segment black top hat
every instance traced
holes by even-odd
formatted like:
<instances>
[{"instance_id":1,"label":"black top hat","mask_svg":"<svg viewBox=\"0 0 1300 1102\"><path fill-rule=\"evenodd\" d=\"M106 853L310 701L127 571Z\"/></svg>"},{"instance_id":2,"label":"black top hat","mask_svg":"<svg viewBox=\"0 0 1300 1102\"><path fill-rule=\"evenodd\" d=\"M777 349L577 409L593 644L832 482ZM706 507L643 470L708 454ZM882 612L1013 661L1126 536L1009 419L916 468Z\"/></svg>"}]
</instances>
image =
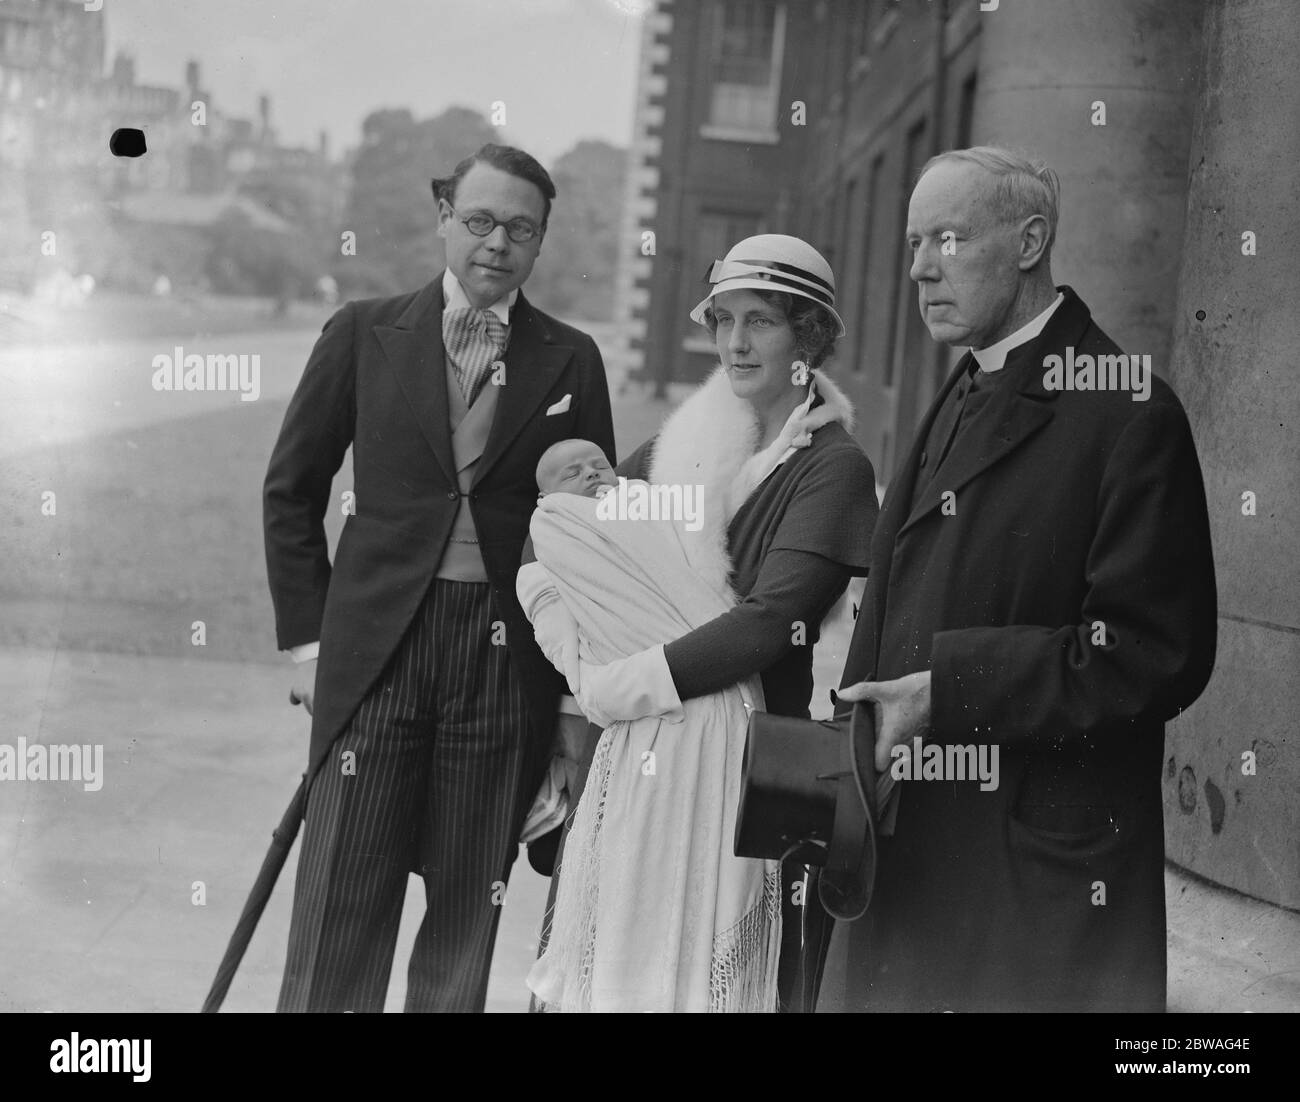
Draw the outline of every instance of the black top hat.
<instances>
[{"instance_id":1,"label":"black top hat","mask_svg":"<svg viewBox=\"0 0 1300 1102\"><path fill-rule=\"evenodd\" d=\"M820 868L819 897L830 915L843 921L859 918L868 908L874 884L876 861L876 794L874 714L870 703L858 702L849 717L820 721L751 712L744 755L734 846L736 856L767 859L791 858Z\"/></svg>"}]
</instances>

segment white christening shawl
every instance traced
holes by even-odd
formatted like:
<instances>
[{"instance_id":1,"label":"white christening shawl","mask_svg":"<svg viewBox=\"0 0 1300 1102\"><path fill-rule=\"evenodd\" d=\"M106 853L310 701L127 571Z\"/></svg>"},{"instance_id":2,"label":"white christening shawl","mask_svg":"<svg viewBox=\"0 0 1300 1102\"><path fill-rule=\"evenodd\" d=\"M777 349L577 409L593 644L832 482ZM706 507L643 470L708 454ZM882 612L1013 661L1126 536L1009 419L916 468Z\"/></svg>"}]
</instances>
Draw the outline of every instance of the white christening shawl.
<instances>
[{"instance_id":1,"label":"white christening shawl","mask_svg":"<svg viewBox=\"0 0 1300 1102\"><path fill-rule=\"evenodd\" d=\"M754 1012L776 1010L780 934L780 887L778 863L736 858L732 850L748 709L764 707L757 674L738 686L684 702L684 721L647 718L613 724L603 732L565 844L548 947L527 977L529 986L548 1011ZM680 520L602 519L595 500L560 493L544 497L530 525L537 558L577 621L583 661L599 665L675 639L719 616L737 601L728 585L727 524L755 487L787 454L798 411L774 445L755 455L759 427L751 406L733 395L725 371L718 371L668 419L654 447L652 484L703 486L702 526L690 532ZM816 384L842 421L848 401L820 376Z\"/></svg>"}]
</instances>

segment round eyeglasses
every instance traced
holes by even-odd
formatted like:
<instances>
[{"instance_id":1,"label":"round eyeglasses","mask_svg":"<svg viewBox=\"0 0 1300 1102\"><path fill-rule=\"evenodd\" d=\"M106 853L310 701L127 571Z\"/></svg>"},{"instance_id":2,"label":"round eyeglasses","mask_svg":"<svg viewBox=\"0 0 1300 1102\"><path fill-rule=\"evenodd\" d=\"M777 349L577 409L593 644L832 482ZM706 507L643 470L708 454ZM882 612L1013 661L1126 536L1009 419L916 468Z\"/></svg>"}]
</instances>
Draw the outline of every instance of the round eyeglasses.
<instances>
[{"instance_id":1,"label":"round eyeglasses","mask_svg":"<svg viewBox=\"0 0 1300 1102\"><path fill-rule=\"evenodd\" d=\"M505 227L507 237L513 242L521 244L530 242L542 234L543 230L527 218L518 217L505 221L498 220L491 214L485 211L474 211L464 217L460 217L453 207L452 212L474 236L485 237L492 233L498 225Z\"/></svg>"}]
</instances>

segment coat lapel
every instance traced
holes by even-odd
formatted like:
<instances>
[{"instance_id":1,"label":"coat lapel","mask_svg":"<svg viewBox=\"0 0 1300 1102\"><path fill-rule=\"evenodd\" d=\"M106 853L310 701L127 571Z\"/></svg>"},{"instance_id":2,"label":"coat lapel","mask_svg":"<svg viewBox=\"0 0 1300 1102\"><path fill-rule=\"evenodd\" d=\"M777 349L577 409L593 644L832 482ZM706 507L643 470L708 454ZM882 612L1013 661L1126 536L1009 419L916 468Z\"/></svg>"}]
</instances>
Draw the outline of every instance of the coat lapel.
<instances>
[{"instance_id":1,"label":"coat lapel","mask_svg":"<svg viewBox=\"0 0 1300 1102\"><path fill-rule=\"evenodd\" d=\"M923 419L901 468L890 482L884 498L873 538L872 563L869 580L871 598L869 603L874 627L874 642L870 668L874 671L878 664L878 653L884 625L890 574L895 542L906 522L920 468L920 457L939 411L947 397L969 366L971 358L969 351L958 363Z\"/></svg>"},{"instance_id":2,"label":"coat lapel","mask_svg":"<svg viewBox=\"0 0 1300 1102\"><path fill-rule=\"evenodd\" d=\"M897 535L902 535L943 504L943 495L949 491L956 492L1015 450L1046 424L1054 416L1050 404L1014 390L1012 380L1008 379L964 430L960 432L943 464L944 472L930 479Z\"/></svg>"},{"instance_id":3,"label":"coat lapel","mask_svg":"<svg viewBox=\"0 0 1300 1102\"><path fill-rule=\"evenodd\" d=\"M440 276L419 292L393 326L374 326L374 332L413 411L420 429L444 473L449 485L457 485L450 441L447 389L442 328L443 299L442 280Z\"/></svg>"},{"instance_id":4,"label":"coat lapel","mask_svg":"<svg viewBox=\"0 0 1300 1102\"><path fill-rule=\"evenodd\" d=\"M474 476L474 484L478 484L503 456L525 425L535 414L575 353L572 347L558 343L540 315L529 304L521 291L511 312L509 344L504 358L505 368L504 384L500 386L492 425Z\"/></svg>"}]
</instances>

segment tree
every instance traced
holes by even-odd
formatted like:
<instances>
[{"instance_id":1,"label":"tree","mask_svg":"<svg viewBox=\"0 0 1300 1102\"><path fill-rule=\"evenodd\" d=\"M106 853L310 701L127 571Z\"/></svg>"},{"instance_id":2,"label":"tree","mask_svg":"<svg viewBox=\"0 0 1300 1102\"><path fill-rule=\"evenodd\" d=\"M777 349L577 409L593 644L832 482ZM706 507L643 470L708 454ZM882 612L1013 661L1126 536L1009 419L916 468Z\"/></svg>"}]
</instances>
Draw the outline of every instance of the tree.
<instances>
[{"instance_id":1,"label":"tree","mask_svg":"<svg viewBox=\"0 0 1300 1102\"><path fill-rule=\"evenodd\" d=\"M529 296L546 310L577 320L609 320L613 319L615 280L623 212L627 151L598 140L583 140L556 161L552 174L558 192L544 245Z\"/></svg>"},{"instance_id":2,"label":"tree","mask_svg":"<svg viewBox=\"0 0 1300 1102\"><path fill-rule=\"evenodd\" d=\"M344 295L370 292L379 287L413 289L429 282L446 261L443 243L437 235L436 204L430 189L431 177L449 175L458 162L488 142L501 141L501 135L482 115L468 108L452 107L432 119L416 121L408 109L386 109L374 112L363 122L361 146L352 158L350 193L341 230L356 233L356 256L337 256L332 270Z\"/></svg>"}]
</instances>

